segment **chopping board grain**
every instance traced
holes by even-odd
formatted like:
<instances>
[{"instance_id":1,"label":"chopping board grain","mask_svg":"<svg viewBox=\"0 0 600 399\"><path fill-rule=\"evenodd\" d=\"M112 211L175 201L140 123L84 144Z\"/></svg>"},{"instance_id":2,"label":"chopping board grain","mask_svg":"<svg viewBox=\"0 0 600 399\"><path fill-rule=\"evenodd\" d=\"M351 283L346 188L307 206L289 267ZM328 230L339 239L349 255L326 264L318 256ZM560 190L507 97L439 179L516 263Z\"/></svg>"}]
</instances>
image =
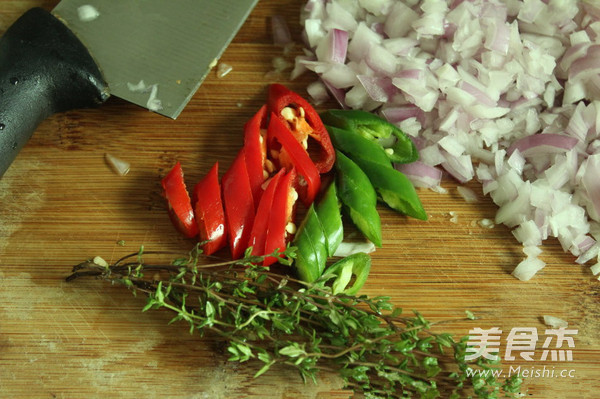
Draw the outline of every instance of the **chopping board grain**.
<instances>
[{"instance_id":1,"label":"chopping board grain","mask_svg":"<svg viewBox=\"0 0 600 399\"><path fill-rule=\"evenodd\" d=\"M241 145L242 126L264 102L268 83L280 82L306 96L305 86L316 78L308 74L290 82L289 72L275 73L271 62L278 56L292 62L300 47L287 55L271 43L270 18L278 13L286 18L297 42L301 31L298 21L303 1L261 0L221 60L234 68L222 79L212 72L177 121L169 120L114 98L99 109L72 111L46 120L0 182L0 398L317 398L321 399L346 398L350 395L333 375L321 375L317 385L303 382L293 370L275 369L255 380L256 364L241 365L229 363L219 341L188 334L184 324L166 325L172 316L162 311L141 313L145 298L133 297L128 290L93 280L64 282L73 265L97 255L111 261L141 248L186 251L194 244L178 235L171 226L161 194L160 179L176 161L182 162L188 182L196 182L217 160L224 171ZM480 195L478 203L465 203L452 180L444 180L445 195L426 190L418 191L430 218L426 222L409 219L382 208L383 246L373 254L372 273L362 293L391 296L394 304L408 311L415 309L432 321L454 320L434 327L462 337L475 328L502 330L501 356L511 329L534 328L539 334L533 362L520 358L503 362L503 370L554 370L554 376L542 374L525 380L527 398L569 398L594 397L600 388L600 333L600 283L555 241L546 242L541 258L548 264L531 282L521 282L509 275L524 255L507 227L482 228L477 222L495 217L495 207L474 182L467 185ZM575 330L572 360L540 361L545 336L544 314L564 319ZM56 0L0 1L0 31L4 31L19 15L34 5L52 9ZM131 172L123 178L114 174L103 160L106 152L131 162ZM478 319L465 321L465 310L473 312Z\"/></svg>"}]
</instances>

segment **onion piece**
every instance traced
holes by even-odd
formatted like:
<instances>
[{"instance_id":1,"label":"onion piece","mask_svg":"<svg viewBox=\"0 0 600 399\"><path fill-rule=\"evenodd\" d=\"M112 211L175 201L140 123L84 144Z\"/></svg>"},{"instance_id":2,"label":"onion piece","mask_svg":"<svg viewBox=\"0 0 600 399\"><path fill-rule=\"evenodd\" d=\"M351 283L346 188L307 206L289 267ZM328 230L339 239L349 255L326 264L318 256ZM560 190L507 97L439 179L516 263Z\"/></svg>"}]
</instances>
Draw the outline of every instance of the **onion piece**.
<instances>
[{"instance_id":1,"label":"onion piece","mask_svg":"<svg viewBox=\"0 0 600 399\"><path fill-rule=\"evenodd\" d=\"M92 264L93 263L96 265L107 268L109 267L109 263L106 260L99 256L95 256L92 260Z\"/></svg>"},{"instance_id":2,"label":"onion piece","mask_svg":"<svg viewBox=\"0 0 600 399\"><path fill-rule=\"evenodd\" d=\"M478 221L477 224L482 227L485 228L491 229L495 227L495 225L493 221L489 219L485 218Z\"/></svg>"},{"instance_id":3,"label":"onion piece","mask_svg":"<svg viewBox=\"0 0 600 399\"><path fill-rule=\"evenodd\" d=\"M581 175L581 185L585 194L586 207L591 218L597 221L600 221L600 154L593 154L586 159L581 165L579 174Z\"/></svg>"},{"instance_id":4,"label":"onion piece","mask_svg":"<svg viewBox=\"0 0 600 399\"><path fill-rule=\"evenodd\" d=\"M158 84L153 84L150 89L150 94L146 104L148 109L151 111L158 111L162 109L162 103L160 99L158 99Z\"/></svg>"},{"instance_id":5,"label":"onion piece","mask_svg":"<svg viewBox=\"0 0 600 399\"><path fill-rule=\"evenodd\" d=\"M475 203L479 202L479 199L475 191L468 187L464 186L457 186L457 190L460 196L468 203Z\"/></svg>"},{"instance_id":6,"label":"onion piece","mask_svg":"<svg viewBox=\"0 0 600 399\"><path fill-rule=\"evenodd\" d=\"M85 22L93 21L93 20L97 19L100 15L99 11L93 6L91 5L82 5L77 8L77 12L79 20Z\"/></svg>"},{"instance_id":7,"label":"onion piece","mask_svg":"<svg viewBox=\"0 0 600 399\"><path fill-rule=\"evenodd\" d=\"M217 77L219 78L223 78L233 70L233 67L230 65L226 63L219 63L218 67L217 68Z\"/></svg>"},{"instance_id":8,"label":"onion piece","mask_svg":"<svg viewBox=\"0 0 600 399\"><path fill-rule=\"evenodd\" d=\"M128 81L127 86L130 91L137 92L144 92L148 90L148 85L147 87L144 81L145 80L140 80L137 84L133 84L129 82Z\"/></svg>"},{"instance_id":9,"label":"onion piece","mask_svg":"<svg viewBox=\"0 0 600 399\"><path fill-rule=\"evenodd\" d=\"M536 134L519 139L510 146L506 152L510 155L514 151L518 149L522 156L526 157L534 155L567 151L575 147L578 142L576 138L558 134L549 134Z\"/></svg>"},{"instance_id":10,"label":"onion piece","mask_svg":"<svg viewBox=\"0 0 600 399\"><path fill-rule=\"evenodd\" d=\"M157 98L158 90L158 84L149 85L149 86L145 84L144 80L140 80L137 84L127 83L127 86L130 91L142 93L150 93L147 101L146 106L150 111L158 111L162 109L162 105L161 100Z\"/></svg>"},{"instance_id":11,"label":"onion piece","mask_svg":"<svg viewBox=\"0 0 600 399\"><path fill-rule=\"evenodd\" d=\"M440 186L441 180L443 175L441 170L435 167L432 167L420 161L416 161L408 164L395 164L394 167L409 178L415 187L422 187L434 189Z\"/></svg>"},{"instance_id":12,"label":"onion piece","mask_svg":"<svg viewBox=\"0 0 600 399\"><path fill-rule=\"evenodd\" d=\"M360 82L364 88L371 99L375 101L382 102L386 102L392 97L396 90L389 78L373 77L366 75L357 75L357 78Z\"/></svg>"},{"instance_id":13,"label":"onion piece","mask_svg":"<svg viewBox=\"0 0 600 399\"><path fill-rule=\"evenodd\" d=\"M346 56L348 45L348 32L340 29L332 29L318 45L315 50L318 59L322 61L337 63L344 63Z\"/></svg>"},{"instance_id":14,"label":"onion piece","mask_svg":"<svg viewBox=\"0 0 600 399\"><path fill-rule=\"evenodd\" d=\"M327 89L325 85L322 81L318 80L309 84L307 87L307 92L313 100L316 105L321 104L325 102L330 98Z\"/></svg>"},{"instance_id":15,"label":"onion piece","mask_svg":"<svg viewBox=\"0 0 600 399\"><path fill-rule=\"evenodd\" d=\"M112 168L114 172L121 176L125 176L130 170L130 163L114 156L109 153L105 153L105 159L108 165Z\"/></svg>"},{"instance_id":16,"label":"onion piece","mask_svg":"<svg viewBox=\"0 0 600 399\"><path fill-rule=\"evenodd\" d=\"M291 34L287 23L285 19L282 15L276 14L271 19L271 27L273 42L276 46L286 47L293 43Z\"/></svg>"},{"instance_id":17,"label":"onion piece","mask_svg":"<svg viewBox=\"0 0 600 399\"><path fill-rule=\"evenodd\" d=\"M550 327L555 328L567 328L568 326L568 322L557 317L548 315L544 315L543 318L545 324Z\"/></svg>"},{"instance_id":18,"label":"onion piece","mask_svg":"<svg viewBox=\"0 0 600 399\"><path fill-rule=\"evenodd\" d=\"M531 279L535 274L545 267L545 262L535 257L528 257L520 262L514 270L513 269L512 275L518 279L522 281L527 281Z\"/></svg>"},{"instance_id":19,"label":"onion piece","mask_svg":"<svg viewBox=\"0 0 600 399\"><path fill-rule=\"evenodd\" d=\"M375 245L371 242L367 241L368 242L352 242L342 241L338 247L333 255L335 257L346 257L359 252L370 253L374 252L376 249Z\"/></svg>"}]
</instances>

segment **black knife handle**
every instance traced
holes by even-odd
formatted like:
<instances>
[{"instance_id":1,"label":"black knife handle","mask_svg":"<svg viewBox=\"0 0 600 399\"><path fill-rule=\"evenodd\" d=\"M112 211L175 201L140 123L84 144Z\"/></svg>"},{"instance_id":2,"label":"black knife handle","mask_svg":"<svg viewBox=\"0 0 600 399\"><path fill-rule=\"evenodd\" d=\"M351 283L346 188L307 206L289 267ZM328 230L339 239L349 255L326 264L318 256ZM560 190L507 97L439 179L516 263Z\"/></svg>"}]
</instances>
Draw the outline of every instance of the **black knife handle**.
<instances>
[{"instance_id":1,"label":"black knife handle","mask_svg":"<svg viewBox=\"0 0 600 399\"><path fill-rule=\"evenodd\" d=\"M94 107L104 102L109 96L108 88L98 67L85 47L67 27L50 13L40 8L33 8L25 13L8 29L0 40L0 177L2 176L41 122L52 114L73 109Z\"/></svg>"}]
</instances>

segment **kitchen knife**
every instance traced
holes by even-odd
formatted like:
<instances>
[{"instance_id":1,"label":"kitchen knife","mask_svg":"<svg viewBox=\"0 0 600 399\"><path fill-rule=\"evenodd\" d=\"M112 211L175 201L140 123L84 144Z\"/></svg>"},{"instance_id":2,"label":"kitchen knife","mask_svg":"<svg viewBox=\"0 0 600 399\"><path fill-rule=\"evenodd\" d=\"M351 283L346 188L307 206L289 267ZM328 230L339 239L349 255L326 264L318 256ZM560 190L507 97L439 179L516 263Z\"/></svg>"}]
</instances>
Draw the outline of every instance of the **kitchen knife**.
<instances>
[{"instance_id":1,"label":"kitchen knife","mask_svg":"<svg viewBox=\"0 0 600 399\"><path fill-rule=\"evenodd\" d=\"M258 0L63 0L50 12L40 8L33 8L21 16L5 33L0 40L0 178L7 169L41 122L52 114L78 108L87 108L100 105L113 95L174 119L179 115L240 28Z\"/></svg>"}]
</instances>

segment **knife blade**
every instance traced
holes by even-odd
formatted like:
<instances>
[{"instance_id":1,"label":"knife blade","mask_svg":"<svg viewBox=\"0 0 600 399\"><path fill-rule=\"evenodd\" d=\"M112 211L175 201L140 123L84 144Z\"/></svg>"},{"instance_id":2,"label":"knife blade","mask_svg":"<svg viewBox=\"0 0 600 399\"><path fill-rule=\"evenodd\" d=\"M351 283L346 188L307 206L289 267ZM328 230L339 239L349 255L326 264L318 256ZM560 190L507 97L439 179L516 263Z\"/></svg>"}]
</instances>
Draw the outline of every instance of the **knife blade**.
<instances>
[{"instance_id":1,"label":"knife blade","mask_svg":"<svg viewBox=\"0 0 600 399\"><path fill-rule=\"evenodd\" d=\"M30 9L14 23L0 39L0 177L2 176L41 122L52 114L78 108L94 107L103 103L111 96L116 96L165 116L176 119L193 96L239 30L259 0L63 0L50 12L37 8Z\"/></svg>"}]
</instances>

